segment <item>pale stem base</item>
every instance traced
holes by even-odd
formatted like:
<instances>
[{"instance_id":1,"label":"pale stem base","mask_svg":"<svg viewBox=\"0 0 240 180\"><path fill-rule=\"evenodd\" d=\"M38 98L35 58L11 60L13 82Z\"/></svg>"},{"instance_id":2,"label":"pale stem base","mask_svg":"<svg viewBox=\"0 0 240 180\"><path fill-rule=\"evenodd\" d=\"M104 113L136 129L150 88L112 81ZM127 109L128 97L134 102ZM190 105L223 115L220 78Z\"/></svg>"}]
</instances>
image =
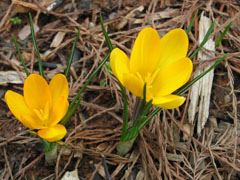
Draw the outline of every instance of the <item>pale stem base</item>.
<instances>
[{"instance_id":1,"label":"pale stem base","mask_svg":"<svg viewBox=\"0 0 240 180\"><path fill-rule=\"evenodd\" d=\"M135 140L135 138L133 139L128 141L122 142L120 141L117 147L117 150L120 155L123 156L128 153L131 149Z\"/></svg>"},{"instance_id":2,"label":"pale stem base","mask_svg":"<svg viewBox=\"0 0 240 180\"><path fill-rule=\"evenodd\" d=\"M57 148L58 150L57 145L57 143L50 151L46 152L45 153L45 160L47 163L47 164L51 165L55 163L55 161L57 158L58 153Z\"/></svg>"}]
</instances>

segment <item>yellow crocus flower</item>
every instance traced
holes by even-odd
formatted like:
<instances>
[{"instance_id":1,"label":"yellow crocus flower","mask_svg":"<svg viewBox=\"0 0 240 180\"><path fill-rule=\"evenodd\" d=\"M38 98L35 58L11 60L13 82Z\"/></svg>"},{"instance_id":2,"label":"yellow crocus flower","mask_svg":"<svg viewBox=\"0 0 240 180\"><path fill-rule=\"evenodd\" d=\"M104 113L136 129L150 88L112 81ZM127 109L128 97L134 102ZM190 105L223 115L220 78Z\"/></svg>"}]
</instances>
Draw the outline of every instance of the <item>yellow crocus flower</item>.
<instances>
[{"instance_id":1,"label":"yellow crocus flower","mask_svg":"<svg viewBox=\"0 0 240 180\"><path fill-rule=\"evenodd\" d=\"M181 29L173 29L160 39L158 32L154 28L147 27L140 32L137 37L133 47L130 59L128 57L123 51L116 47L111 53L110 58L110 64L113 72L123 86L127 88L131 92L138 97L143 98L143 90L145 82L146 84L146 100L148 101L152 99L154 105L162 108L169 109L175 108L183 104L185 100L184 97L171 94L186 83L189 79L191 75L193 67L192 62L188 57L186 57L188 49L188 37L185 31Z\"/></svg>"},{"instance_id":2,"label":"yellow crocus flower","mask_svg":"<svg viewBox=\"0 0 240 180\"><path fill-rule=\"evenodd\" d=\"M24 83L23 92L23 96L15 92L8 90L5 95L5 99L8 106L10 110L17 119L25 126L31 129L38 129L38 134L41 138L45 139L50 142L54 142L59 140L63 138L66 134L66 129L62 124L58 124L66 113L69 105L68 100L68 94L69 92L67 79L64 75L60 74L55 75L52 79L49 84L46 81L43 77L37 74L30 74L26 79Z\"/></svg>"}]
</instances>

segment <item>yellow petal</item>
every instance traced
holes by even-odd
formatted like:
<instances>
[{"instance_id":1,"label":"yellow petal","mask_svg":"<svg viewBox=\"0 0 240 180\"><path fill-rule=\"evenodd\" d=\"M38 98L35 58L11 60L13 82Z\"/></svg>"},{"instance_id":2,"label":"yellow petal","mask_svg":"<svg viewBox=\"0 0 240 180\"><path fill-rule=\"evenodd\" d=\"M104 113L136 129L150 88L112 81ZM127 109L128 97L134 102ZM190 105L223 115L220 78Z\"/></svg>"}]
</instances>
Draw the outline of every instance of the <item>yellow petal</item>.
<instances>
[{"instance_id":1,"label":"yellow petal","mask_svg":"<svg viewBox=\"0 0 240 180\"><path fill-rule=\"evenodd\" d=\"M23 96L10 90L8 90L5 94L5 100L10 110L13 114L24 126L29 128L32 129L38 129L43 127L38 123L38 122L34 115L31 111L27 106L24 100Z\"/></svg>"},{"instance_id":2,"label":"yellow petal","mask_svg":"<svg viewBox=\"0 0 240 180\"><path fill-rule=\"evenodd\" d=\"M123 86L127 88L130 92L139 97L143 97L143 91L144 83L138 78L134 75L129 73L127 74L123 74Z\"/></svg>"},{"instance_id":3,"label":"yellow petal","mask_svg":"<svg viewBox=\"0 0 240 180\"><path fill-rule=\"evenodd\" d=\"M113 49L110 55L110 65L114 74L122 84L123 81L123 74L125 73L129 73L129 60L127 56L123 51L118 48Z\"/></svg>"},{"instance_id":4,"label":"yellow petal","mask_svg":"<svg viewBox=\"0 0 240 180\"><path fill-rule=\"evenodd\" d=\"M160 51L159 53L161 54L158 65L160 69L164 68L175 61L180 59L186 57L188 49L188 37L185 31L181 29L175 29L168 32L165 36L164 35L160 41Z\"/></svg>"},{"instance_id":5,"label":"yellow petal","mask_svg":"<svg viewBox=\"0 0 240 180\"><path fill-rule=\"evenodd\" d=\"M153 72L156 68L158 64L160 55L160 38L158 33L155 29L148 27L142 30L138 35L134 44L130 60L130 70L132 73L136 73L136 72L140 73L143 77L148 73L149 73Z\"/></svg>"},{"instance_id":6,"label":"yellow petal","mask_svg":"<svg viewBox=\"0 0 240 180\"><path fill-rule=\"evenodd\" d=\"M178 60L164 68L165 69L160 70L155 80L152 84L152 88L151 91L153 95L153 96L157 97L160 96L164 96L170 94L185 84L189 79L191 75L193 67L192 62L189 58L183 58L179 60Z\"/></svg>"},{"instance_id":7,"label":"yellow petal","mask_svg":"<svg viewBox=\"0 0 240 180\"><path fill-rule=\"evenodd\" d=\"M50 89L47 82L46 81L42 76L36 74L32 74L28 76L24 83L24 89L23 87L24 97L25 101L27 105L30 109L45 109L46 104L48 103L50 109L51 107L51 94Z\"/></svg>"},{"instance_id":8,"label":"yellow petal","mask_svg":"<svg viewBox=\"0 0 240 180\"><path fill-rule=\"evenodd\" d=\"M50 82L49 86L51 91L53 106L57 100L61 97L63 97L67 100L69 92L68 83L67 79L66 78L63 74L58 74L54 76Z\"/></svg>"},{"instance_id":9,"label":"yellow petal","mask_svg":"<svg viewBox=\"0 0 240 180\"><path fill-rule=\"evenodd\" d=\"M26 128L27 127L33 129L41 129L46 127L42 126L41 121L34 113L30 113L32 114L21 114L20 120Z\"/></svg>"},{"instance_id":10,"label":"yellow petal","mask_svg":"<svg viewBox=\"0 0 240 180\"><path fill-rule=\"evenodd\" d=\"M175 95L166 95L168 96L159 97L155 97L153 100L153 104L159 107L166 109L172 109L180 106L184 103L185 99L184 97Z\"/></svg>"},{"instance_id":11,"label":"yellow petal","mask_svg":"<svg viewBox=\"0 0 240 180\"><path fill-rule=\"evenodd\" d=\"M42 138L50 142L54 142L60 140L65 136L67 132L65 127L63 125L59 124L56 125L56 126L48 128L42 129L38 131L38 135Z\"/></svg>"},{"instance_id":12,"label":"yellow petal","mask_svg":"<svg viewBox=\"0 0 240 180\"><path fill-rule=\"evenodd\" d=\"M53 105L52 110L50 113L49 121L51 122L47 123L50 125L48 126L54 126L58 123L59 123L66 113L68 109L69 105L69 104L65 97L61 96L63 97L60 97L57 101L56 99L56 103Z\"/></svg>"}]
</instances>

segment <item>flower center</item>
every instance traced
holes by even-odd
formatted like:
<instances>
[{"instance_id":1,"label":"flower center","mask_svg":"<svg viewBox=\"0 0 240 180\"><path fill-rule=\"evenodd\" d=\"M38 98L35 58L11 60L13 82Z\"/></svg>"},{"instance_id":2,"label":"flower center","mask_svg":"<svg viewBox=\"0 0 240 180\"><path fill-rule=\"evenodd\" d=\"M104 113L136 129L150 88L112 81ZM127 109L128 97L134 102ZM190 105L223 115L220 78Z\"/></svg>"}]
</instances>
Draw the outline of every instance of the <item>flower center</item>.
<instances>
[{"instance_id":1,"label":"flower center","mask_svg":"<svg viewBox=\"0 0 240 180\"><path fill-rule=\"evenodd\" d=\"M161 69L157 69L153 72L149 72L145 75L144 76L139 73L138 71L137 73L137 77L145 84L146 82L146 90L147 96L146 94L148 100L152 99L152 95L150 89L151 91L152 85L152 84L156 78L160 70Z\"/></svg>"},{"instance_id":2,"label":"flower center","mask_svg":"<svg viewBox=\"0 0 240 180\"><path fill-rule=\"evenodd\" d=\"M147 74L143 76L138 72L137 73L138 78L143 82L146 83L149 88L153 87L152 86L152 84L157 76L157 75L159 71L159 69L156 70L152 73L148 72Z\"/></svg>"},{"instance_id":3,"label":"flower center","mask_svg":"<svg viewBox=\"0 0 240 180\"><path fill-rule=\"evenodd\" d=\"M33 110L39 119L40 119L42 126L48 126L48 122L47 124L49 117L49 103L47 102L44 108L45 109L33 109Z\"/></svg>"}]
</instances>

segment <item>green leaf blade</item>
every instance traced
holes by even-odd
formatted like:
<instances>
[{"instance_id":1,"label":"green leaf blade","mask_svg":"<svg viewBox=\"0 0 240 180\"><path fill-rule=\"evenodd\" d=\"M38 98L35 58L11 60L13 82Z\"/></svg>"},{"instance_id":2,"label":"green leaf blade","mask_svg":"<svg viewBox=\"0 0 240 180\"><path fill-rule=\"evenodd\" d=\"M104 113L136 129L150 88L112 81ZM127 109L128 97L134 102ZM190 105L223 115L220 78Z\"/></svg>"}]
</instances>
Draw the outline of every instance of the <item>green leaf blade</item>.
<instances>
[{"instance_id":1,"label":"green leaf blade","mask_svg":"<svg viewBox=\"0 0 240 180\"><path fill-rule=\"evenodd\" d=\"M217 40L215 44L215 48L219 46L220 42L221 42L225 35L229 30L232 24L232 22L230 22L227 26L224 31L220 36L218 40Z\"/></svg>"},{"instance_id":2,"label":"green leaf blade","mask_svg":"<svg viewBox=\"0 0 240 180\"><path fill-rule=\"evenodd\" d=\"M217 20L214 20L208 30L204 38L199 47L198 47L196 51L194 51L194 52L190 57L191 61L195 56L202 48L208 40L208 39L214 28L216 21Z\"/></svg>"},{"instance_id":3,"label":"green leaf blade","mask_svg":"<svg viewBox=\"0 0 240 180\"><path fill-rule=\"evenodd\" d=\"M25 71L26 75L29 76L30 74L26 66L20 51L17 41L14 35L12 35L12 38L14 42L15 46L17 50L18 55L21 62Z\"/></svg>"},{"instance_id":4,"label":"green leaf blade","mask_svg":"<svg viewBox=\"0 0 240 180\"><path fill-rule=\"evenodd\" d=\"M186 31L187 35L188 35L191 30L192 27L194 22L197 17L198 13L198 9L195 13L193 18L189 26Z\"/></svg>"},{"instance_id":5,"label":"green leaf blade","mask_svg":"<svg viewBox=\"0 0 240 180\"><path fill-rule=\"evenodd\" d=\"M82 93L86 88L91 81L95 76L97 73L102 67L106 62L108 59L110 55L109 53L101 62L94 72L92 73L88 79L84 84L75 97L72 102L69 106L68 111L73 111L73 110L75 107L78 101L82 100L81 99L80 97ZM67 121L65 116L61 121L60 123L62 124L66 124L70 118L67 118Z\"/></svg>"},{"instance_id":6,"label":"green leaf blade","mask_svg":"<svg viewBox=\"0 0 240 180\"><path fill-rule=\"evenodd\" d=\"M39 68L39 72L42 77L44 77L42 62L40 55L40 53L37 45L35 33L34 28L32 17L31 13L29 13L30 26L32 38L33 43L35 51L36 51L37 59L38 57Z\"/></svg>"},{"instance_id":7,"label":"green leaf blade","mask_svg":"<svg viewBox=\"0 0 240 180\"><path fill-rule=\"evenodd\" d=\"M110 39L107 32L106 32L103 22L102 14L100 12L100 22L103 33L104 34L107 45L110 51L111 52L114 48L113 47Z\"/></svg>"},{"instance_id":8,"label":"green leaf blade","mask_svg":"<svg viewBox=\"0 0 240 180\"><path fill-rule=\"evenodd\" d=\"M79 38L80 32L80 28L78 28L78 30L74 43L72 47L71 53L68 61L67 67L64 74L67 78L68 77L70 70L72 62L74 55L75 50L76 48L77 42Z\"/></svg>"},{"instance_id":9,"label":"green leaf blade","mask_svg":"<svg viewBox=\"0 0 240 180\"><path fill-rule=\"evenodd\" d=\"M227 54L224 55L224 56L219 59L211 66L205 71L195 78L180 89L176 94L179 95L183 94L185 92L195 83L203 77L209 72L212 70L219 64L227 57Z\"/></svg>"}]
</instances>

